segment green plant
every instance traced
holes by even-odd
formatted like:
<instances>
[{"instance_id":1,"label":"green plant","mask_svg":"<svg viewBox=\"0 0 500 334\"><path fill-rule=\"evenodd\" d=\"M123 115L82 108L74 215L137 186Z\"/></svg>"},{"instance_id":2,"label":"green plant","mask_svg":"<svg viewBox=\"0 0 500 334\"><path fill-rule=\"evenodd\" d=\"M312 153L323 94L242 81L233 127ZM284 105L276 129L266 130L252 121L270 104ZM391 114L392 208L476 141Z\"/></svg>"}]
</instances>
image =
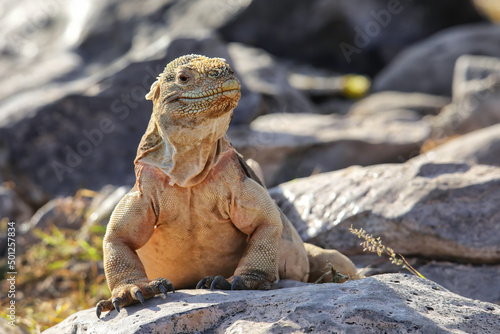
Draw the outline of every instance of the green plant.
<instances>
[{"instance_id":1,"label":"green plant","mask_svg":"<svg viewBox=\"0 0 500 334\"><path fill-rule=\"evenodd\" d=\"M105 226L93 226L83 240L78 231L59 229L53 225L48 232L37 230L33 232L41 241L33 245L23 254L19 254L16 263L17 274L16 279L16 324L32 333L38 333L60 322L75 312L92 307L101 299L106 299L111 295L106 285L102 265L102 241L105 230ZM4 295L0 301L0 316L7 318L6 307L10 300ZM2 291L8 288L2 284Z\"/></svg>"}]
</instances>

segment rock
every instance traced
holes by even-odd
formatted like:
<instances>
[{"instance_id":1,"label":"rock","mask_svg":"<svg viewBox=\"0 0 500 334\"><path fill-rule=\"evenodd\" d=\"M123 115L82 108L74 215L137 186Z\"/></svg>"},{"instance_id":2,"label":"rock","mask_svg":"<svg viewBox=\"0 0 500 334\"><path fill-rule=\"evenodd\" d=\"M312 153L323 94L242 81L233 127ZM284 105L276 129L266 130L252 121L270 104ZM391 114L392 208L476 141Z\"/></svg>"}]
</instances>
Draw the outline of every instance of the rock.
<instances>
[{"instance_id":1,"label":"rock","mask_svg":"<svg viewBox=\"0 0 500 334\"><path fill-rule=\"evenodd\" d=\"M263 50L252 48L236 43L229 44L228 50L238 75L251 91L261 95L260 110L253 115L259 114L280 113L313 113L314 107L310 101L298 90L290 85L288 80L289 68ZM239 110L235 109L234 117L239 117ZM245 122L239 122L240 125Z\"/></svg>"},{"instance_id":2,"label":"rock","mask_svg":"<svg viewBox=\"0 0 500 334\"><path fill-rule=\"evenodd\" d=\"M457 264L448 262L433 262L418 268L418 271L427 278L441 285L445 288L453 292L465 297L497 304L500 304L500 286L496 283L500 274L500 265L483 265L477 266L461 264Z\"/></svg>"},{"instance_id":3,"label":"rock","mask_svg":"<svg viewBox=\"0 0 500 334\"><path fill-rule=\"evenodd\" d=\"M276 0L271 3L265 0L254 0L219 30L226 40L258 47L278 56L346 73L351 72L373 75L389 62L402 49L444 28L461 24L484 21L472 5L470 0L422 1L417 4L410 1L394 1L380 0L376 1L350 0L322 1ZM455 15L447 15L451 11Z\"/></svg>"},{"instance_id":4,"label":"rock","mask_svg":"<svg viewBox=\"0 0 500 334\"><path fill-rule=\"evenodd\" d=\"M233 144L246 159L250 158L255 160L261 165L265 178L266 184L272 186L294 178L308 176L312 174L344 168L353 165L368 165L387 162L405 161L413 154L428 137L430 129L426 123L416 121L412 119L395 120L389 115L383 115L368 119L360 117L344 117L333 115L283 114L273 114L260 117L250 124L250 128L242 127L235 127L229 130L228 135Z\"/></svg>"},{"instance_id":5,"label":"rock","mask_svg":"<svg viewBox=\"0 0 500 334\"><path fill-rule=\"evenodd\" d=\"M443 107L450 103L450 98L446 97L417 93L408 93L388 91L372 94L353 105L349 112L349 115L364 116L370 116L389 111L398 110L411 110L422 116L427 115L437 115Z\"/></svg>"},{"instance_id":6,"label":"rock","mask_svg":"<svg viewBox=\"0 0 500 334\"><path fill-rule=\"evenodd\" d=\"M150 333L154 332L171 333L223 332L228 333L244 332L249 333L330 333L334 332L351 333L446 333L453 332L478 333L495 333L500 325L500 308L494 304L472 300L450 292L431 281L400 274L389 274L338 284L323 284L269 291L231 291L183 290L169 295L166 301L158 297L146 302L146 306L136 305L125 308L118 314L114 310L97 319L94 308L78 312L57 325L47 330L43 334L60 333Z\"/></svg>"},{"instance_id":7,"label":"rock","mask_svg":"<svg viewBox=\"0 0 500 334\"><path fill-rule=\"evenodd\" d=\"M467 54L482 55L496 57L500 57L500 26L489 24L478 24L450 28L438 33L427 39L404 50L385 68L374 78L373 87L374 92L386 91L417 92L438 95L451 96L453 73L456 60L461 56Z\"/></svg>"},{"instance_id":8,"label":"rock","mask_svg":"<svg viewBox=\"0 0 500 334\"><path fill-rule=\"evenodd\" d=\"M463 163L437 163L416 158L402 164L390 164L365 167L354 166L343 170L322 174L283 184L270 190L272 196L297 229L303 240L327 248L334 248L346 254L363 254L359 239L349 232L349 227L362 228L376 237L381 237L382 243L407 257L414 256L448 260L453 259L470 263L498 263L500 259L500 235L496 232L499 219L498 204L500 200L500 168L486 165L470 165Z\"/></svg>"},{"instance_id":9,"label":"rock","mask_svg":"<svg viewBox=\"0 0 500 334\"><path fill-rule=\"evenodd\" d=\"M499 273L500 267L498 264L486 265L477 265L451 262L447 261L440 262L423 258L405 257L408 263L425 277L441 285L447 289L462 296L487 302L499 304L500 298L500 288L495 283ZM364 252L365 254L350 256L350 258L363 272L367 276L371 276L389 273L409 272L401 267L391 263L387 255L379 256L375 253Z\"/></svg>"},{"instance_id":10,"label":"rock","mask_svg":"<svg viewBox=\"0 0 500 334\"><path fill-rule=\"evenodd\" d=\"M32 208L19 197L15 192L15 191L4 186L0 186L0 220L7 218L9 221L20 222L28 221L33 214Z\"/></svg>"},{"instance_id":11,"label":"rock","mask_svg":"<svg viewBox=\"0 0 500 334\"><path fill-rule=\"evenodd\" d=\"M9 239L7 227L14 227L18 231L19 222L27 221L32 216L33 212L32 208L27 204L11 189L5 186L0 186L0 221L1 225L0 240L0 259L6 259L8 249ZM8 222L14 223L14 226L7 226ZM0 322L0 330L2 325Z\"/></svg>"},{"instance_id":12,"label":"rock","mask_svg":"<svg viewBox=\"0 0 500 334\"><path fill-rule=\"evenodd\" d=\"M453 102L445 108L441 113L431 120L434 126L433 137L438 139L443 137L466 133L480 129L500 122L500 58L469 56L461 56L456 63L453 84Z\"/></svg>"},{"instance_id":13,"label":"rock","mask_svg":"<svg viewBox=\"0 0 500 334\"><path fill-rule=\"evenodd\" d=\"M500 167L500 123L480 130L475 131L459 137L455 138L420 156L414 159L422 161L429 161L442 163L457 162L464 162L470 164L482 164L496 166ZM439 138L431 140L436 144L440 144Z\"/></svg>"},{"instance_id":14,"label":"rock","mask_svg":"<svg viewBox=\"0 0 500 334\"><path fill-rule=\"evenodd\" d=\"M99 193L94 196L88 210L89 212L88 217L86 220L86 225L89 226L96 225L106 226L108 222L112 212L120 200L130 191L131 187L126 186L116 187L111 185L107 185L101 189Z\"/></svg>"}]
</instances>

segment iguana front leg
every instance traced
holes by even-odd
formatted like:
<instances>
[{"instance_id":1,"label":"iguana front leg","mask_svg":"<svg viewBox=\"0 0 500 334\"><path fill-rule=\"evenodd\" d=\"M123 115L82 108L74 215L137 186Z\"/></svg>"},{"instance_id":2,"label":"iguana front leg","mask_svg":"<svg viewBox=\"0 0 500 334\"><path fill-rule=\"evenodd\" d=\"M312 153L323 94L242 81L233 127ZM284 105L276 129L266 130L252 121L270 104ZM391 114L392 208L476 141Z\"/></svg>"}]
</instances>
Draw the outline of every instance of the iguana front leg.
<instances>
[{"instance_id":1,"label":"iguana front leg","mask_svg":"<svg viewBox=\"0 0 500 334\"><path fill-rule=\"evenodd\" d=\"M248 236L246 249L232 277L226 280L223 276L207 277L198 282L197 288L205 288L230 290L253 289L266 289L279 278L278 269L280 244L282 228L282 224L279 211L266 190L256 182L246 177L232 200L230 211L230 216L233 223L238 229Z\"/></svg>"},{"instance_id":2,"label":"iguana front leg","mask_svg":"<svg viewBox=\"0 0 500 334\"><path fill-rule=\"evenodd\" d=\"M152 281L147 278L145 269L138 256L136 250L143 246L152 236L157 218L153 209L152 202L136 187L129 192L119 203L113 212L105 235L103 244L105 273L112 296L107 300L101 300L96 306L96 313L99 318L101 312L115 309L119 312L121 307L138 302L144 303L144 300L162 292L165 297L168 290L174 291L172 284L166 278L158 278Z\"/></svg>"}]
</instances>

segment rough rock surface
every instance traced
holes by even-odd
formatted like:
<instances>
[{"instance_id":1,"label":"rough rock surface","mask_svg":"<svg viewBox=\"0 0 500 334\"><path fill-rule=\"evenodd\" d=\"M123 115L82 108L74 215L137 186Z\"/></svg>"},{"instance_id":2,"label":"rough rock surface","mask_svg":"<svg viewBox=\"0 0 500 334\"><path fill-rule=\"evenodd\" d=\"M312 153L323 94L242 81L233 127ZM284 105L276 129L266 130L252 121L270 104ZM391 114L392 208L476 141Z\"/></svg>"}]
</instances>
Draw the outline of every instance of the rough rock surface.
<instances>
[{"instance_id":1,"label":"rough rock surface","mask_svg":"<svg viewBox=\"0 0 500 334\"><path fill-rule=\"evenodd\" d=\"M265 178L266 184L272 186L294 178L308 176L312 174L344 168L353 165L368 165L386 162L400 162L406 160L419 149L420 145L428 138L430 129L427 123L415 121L413 117L409 119L395 119L390 115L381 115L368 120L363 117L344 117L333 115L283 114L273 114L260 117L250 124L250 128L232 128L228 133L229 137L233 144L243 155L246 159L250 158L255 160L261 165Z\"/></svg>"},{"instance_id":2,"label":"rough rock surface","mask_svg":"<svg viewBox=\"0 0 500 334\"><path fill-rule=\"evenodd\" d=\"M500 200L500 167L480 165L470 165L463 163L435 163L431 161L412 159L404 164L380 165L364 167L355 166L349 168L283 184L271 190L273 196L295 226L303 239L327 248L335 248L348 254L362 254L359 240L347 230L352 225L357 228L362 227L369 233L382 238L385 245L406 256L419 256L437 259L452 259L473 263L500 263L500 241L498 204Z\"/></svg>"},{"instance_id":3,"label":"rough rock surface","mask_svg":"<svg viewBox=\"0 0 500 334\"><path fill-rule=\"evenodd\" d=\"M431 281L400 274L389 274L338 284L326 284L267 291L245 291L215 292L195 290L182 290L168 296L167 301L157 297L146 302L146 306L130 306L119 313L112 311L98 320L93 309L78 312L59 324L45 331L44 334L61 333L177 333L211 332L216 333L331 333L335 332L356 333L496 333L500 324L500 308L496 305L469 299L450 292Z\"/></svg>"},{"instance_id":4,"label":"rough rock surface","mask_svg":"<svg viewBox=\"0 0 500 334\"><path fill-rule=\"evenodd\" d=\"M418 92L437 95L451 96L453 75L456 59L465 54L470 54L500 57L500 26L488 24L478 24L450 28L434 35L425 40L410 47L401 52L394 60L375 77L373 85L374 91L383 91L387 90L409 92Z\"/></svg>"},{"instance_id":5,"label":"rough rock surface","mask_svg":"<svg viewBox=\"0 0 500 334\"><path fill-rule=\"evenodd\" d=\"M477 265L459 264L448 262L434 262L418 267L418 271L427 278L438 283L447 289L462 296L483 301L500 304L500 286L497 282L500 275L500 265Z\"/></svg>"}]
</instances>

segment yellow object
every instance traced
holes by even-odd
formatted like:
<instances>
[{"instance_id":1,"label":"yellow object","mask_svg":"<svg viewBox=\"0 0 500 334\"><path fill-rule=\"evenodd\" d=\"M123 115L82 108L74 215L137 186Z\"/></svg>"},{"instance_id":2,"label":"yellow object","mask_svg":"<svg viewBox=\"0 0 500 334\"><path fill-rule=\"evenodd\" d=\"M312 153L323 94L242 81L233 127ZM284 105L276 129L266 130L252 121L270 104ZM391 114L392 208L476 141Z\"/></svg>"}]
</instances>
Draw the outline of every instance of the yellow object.
<instances>
[{"instance_id":1,"label":"yellow object","mask_svg":"<svg viewBox=\"0 0 500 334\"><path fill-rule=\"evenodd\" d=\"M365 76L353 74L349 74L342 77L342 94L347 97L353 99L361 98L367 93L370 88L371 83L369 78Z\"/></svg>"}]
</instances>

